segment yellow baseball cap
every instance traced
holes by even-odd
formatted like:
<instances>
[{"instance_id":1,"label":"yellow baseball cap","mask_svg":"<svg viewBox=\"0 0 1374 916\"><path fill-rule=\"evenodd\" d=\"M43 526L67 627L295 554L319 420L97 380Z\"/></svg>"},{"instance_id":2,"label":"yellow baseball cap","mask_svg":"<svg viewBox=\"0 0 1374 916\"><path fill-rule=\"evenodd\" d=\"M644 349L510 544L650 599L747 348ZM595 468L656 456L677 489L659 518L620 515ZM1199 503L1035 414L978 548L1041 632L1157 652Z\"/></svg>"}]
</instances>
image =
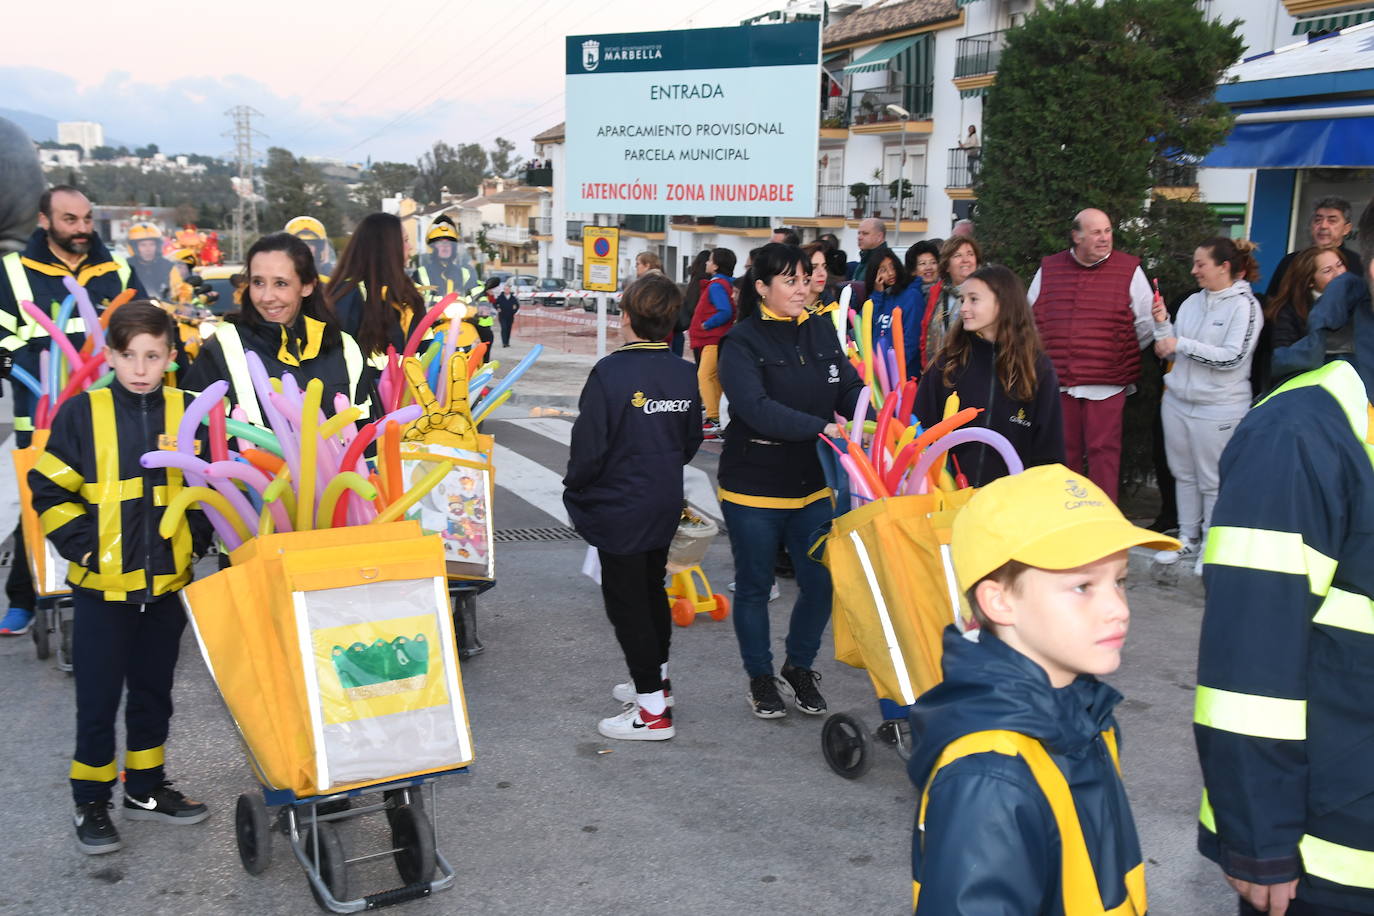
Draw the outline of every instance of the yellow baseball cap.
<instances>
[{"instance_id":1,"label":"yellow baseball cap","mask_svg":"<svg viewBox=\"0 0 1374 916\"><path fill-rule=\"evenodd\" d=\"M1050 571L1076 568L1137 545L1162 550L1179 550L1179 541L1129 523L1109 497L1089 479L1058 464L1030 468L1019 474L998 479L982 488L957 515L952 529L952 558L962 592L968 590L991 573L1012 560Z\"/></svg>"}]
</instances>

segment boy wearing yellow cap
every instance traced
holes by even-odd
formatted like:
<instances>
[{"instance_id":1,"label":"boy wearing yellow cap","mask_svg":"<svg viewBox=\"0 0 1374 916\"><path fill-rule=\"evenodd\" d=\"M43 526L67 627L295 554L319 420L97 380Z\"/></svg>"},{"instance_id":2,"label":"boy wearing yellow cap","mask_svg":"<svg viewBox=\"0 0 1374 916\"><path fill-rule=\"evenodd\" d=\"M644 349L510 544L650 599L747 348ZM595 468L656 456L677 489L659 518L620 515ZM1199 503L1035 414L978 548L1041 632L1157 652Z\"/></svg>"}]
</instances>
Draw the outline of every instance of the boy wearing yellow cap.
<instances>
[{"instance_id":1,"label":"boy wearing yellow cap","mask_svg":"<svg viewBox=\"0 0 1374 916\"><path fill-rule=\"evenodd\" d=\"M913 843L913 876L916 914L995 912L1059 914L1089 912L1139 916L1146 912L1144 869L1135 828L1119 770L1114 709L1122 695L1096 678L1116 671L1130 622L1124 587L1129 547L1168 549L1177 541L1129 524L1098 485L1060 465L1048 465L995 481L982 489L961 512L953 528L952 561L979 628L964 634L951 625L944 634L943 682L918 699L911 712L914 747L908 773L922 792Z\"/></svg>"}]
</instances>

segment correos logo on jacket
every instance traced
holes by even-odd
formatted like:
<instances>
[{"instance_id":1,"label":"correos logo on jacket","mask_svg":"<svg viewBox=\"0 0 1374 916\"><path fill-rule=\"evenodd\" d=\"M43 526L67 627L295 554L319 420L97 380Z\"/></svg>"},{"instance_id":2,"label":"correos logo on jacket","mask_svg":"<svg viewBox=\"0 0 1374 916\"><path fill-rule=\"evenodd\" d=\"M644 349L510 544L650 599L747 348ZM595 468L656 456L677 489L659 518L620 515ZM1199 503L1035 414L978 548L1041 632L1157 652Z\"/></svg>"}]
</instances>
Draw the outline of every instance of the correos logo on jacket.
<instances>
[{"instance_id":1,"label":"correos logo on jacket","mask_svg":"<svg viewBox=\"0 0 1374 916\"><path fill-rule=\"evenodd\" d=\"M691 401L687 399L648 399L642 391L637 391L631 401L632 406L640 409L646 414L687 412L691 406Z\"/></svg>"}]
</instances>

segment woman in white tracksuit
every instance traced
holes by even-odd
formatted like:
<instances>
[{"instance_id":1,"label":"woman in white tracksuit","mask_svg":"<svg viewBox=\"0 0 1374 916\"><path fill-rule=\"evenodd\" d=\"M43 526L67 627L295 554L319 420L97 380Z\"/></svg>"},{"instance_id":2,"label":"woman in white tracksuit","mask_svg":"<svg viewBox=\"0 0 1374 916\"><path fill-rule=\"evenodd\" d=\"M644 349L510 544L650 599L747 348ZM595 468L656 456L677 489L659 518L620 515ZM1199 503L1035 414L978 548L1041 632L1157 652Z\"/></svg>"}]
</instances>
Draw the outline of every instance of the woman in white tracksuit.
<instances>
[{"instance_id":1,"label":"woman in white tracksuit","mask_svg":"<svg viewBox=\"0 0 1374 916\"><path fill-rule=\"evenodd\" d=\"M1156 553L1155 562L1168 565L1182 561L1192 562L1196 571L1201 569L1202 544L1219 488L1219 459L1234 430L1248 411L1251 399L1250 368L1263 324L1262 310L1249 285L1258 277L1258 266L1252 254L1255 246L1248 241L1215 237L1196 248L1192 273L1203 288L1183 302L1173 323L1159 298L1155 299L1155 353L1161 358L1174 360L1166 378L1161 410L1168 465L1176 480L1181 550Z\"/></svg>"}]
</instances>

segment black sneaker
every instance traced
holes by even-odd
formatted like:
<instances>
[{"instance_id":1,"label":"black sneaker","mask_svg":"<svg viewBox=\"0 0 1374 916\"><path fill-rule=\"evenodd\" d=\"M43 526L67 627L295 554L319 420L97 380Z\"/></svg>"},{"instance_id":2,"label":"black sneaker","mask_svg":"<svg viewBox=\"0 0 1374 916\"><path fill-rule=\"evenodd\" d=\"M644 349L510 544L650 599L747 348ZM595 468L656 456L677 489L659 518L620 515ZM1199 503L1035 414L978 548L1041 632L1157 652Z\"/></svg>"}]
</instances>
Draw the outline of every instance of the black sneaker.
<instances>
[{"instance_id":1,"label":"black sneaker","mask_svg":"<svg viewBox=\"0 0 1374 916\"><path fill-rule=\"evenodd\" d=\"M754 715L760 718L779 718L786 716L786 710L777 688L777 683L772 675L754 677L750 679L749 698Z\"/></svg>"},{"instance_id":2,"label":"black sneaker","mask_svg":"<svg viewBox=\"0 0 1374 916\"><path fill-rule=\"evenodd\" d=\"M783 692L791 695L798 710L809 715L820 715L826 712L827 704L815 685L821 678L821 674L811 669L796 667L786 663L781 670L781 676L778 680L778 687Z\"/></svg>"},{"instance_id":3,"label":"black sneaker","mask_svg":"<svg viewBox=\"0 0 1374 916\"><path fill-rule=\"evenodd\" d=\"M187 798L181 793L171 788L171 781L165 781L148 795L141 797L126 793L123 805L126 819L135 820L150 820L179 825L188 825L203 822L209 815L207 807L203 804Z\"/></svg>"},{"instance_id":4,"label":"black sneaker","mask_svg":"<svg viewBox=\"0 0 1374 916\"><path fill-rule=\"evenodd\" d=\"M98 801L76 805L74 819L78 850L90 856L118 851L122 846L117 830L112 821L108 811L114 806L108 801Z\"/></svg>"}]
</instances>

